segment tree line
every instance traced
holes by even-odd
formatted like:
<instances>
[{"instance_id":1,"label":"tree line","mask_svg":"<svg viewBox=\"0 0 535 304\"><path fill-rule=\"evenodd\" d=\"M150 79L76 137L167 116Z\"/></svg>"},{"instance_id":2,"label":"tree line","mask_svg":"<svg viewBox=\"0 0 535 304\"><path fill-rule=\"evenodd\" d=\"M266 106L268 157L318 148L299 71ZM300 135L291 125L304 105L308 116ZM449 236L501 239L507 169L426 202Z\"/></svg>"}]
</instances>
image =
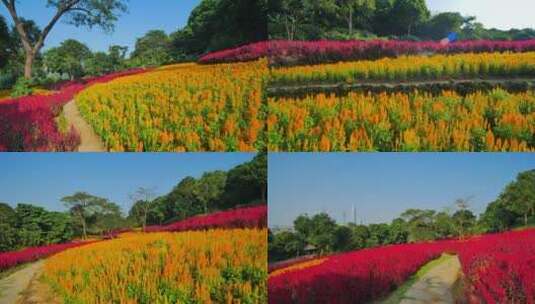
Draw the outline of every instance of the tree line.
<instances>
[{"instance_id":1,"label":"tree line","mask_svg":"<svg viewBox=\"0 0 535 304\"><path fill-rule=\"evenodd\" d=\"M267 39L267 0L204 0L191 12L186 26L168 34L161 30L150 30L144 36L137 39L134 50L129 54L126 46L112 45L107 52L93 52L84 44L74 39L68 39L58 47L42 51L50 32L58 22L62 21L77 27L100 28L107 32L113 31L117 20L128 11L128 0L47 0L48 8L54 12L48 23L41 29L34 21L21 16L15 0L1 0L0 4L6 8L13 27L8 27L5 16L0 16L0 89L12 87L16 80L23 76L26 81L32 78L32 84L46 84L64 78L72 79L87 76L99 75L127 68L153 66L189 60L193 60L198 56L207 52Z\"/></svg>"},{"instance_id":2,"label":"tree line","mask_svg":"<svg viewBox=\"0 0 535 304\"><path fill-rule=\"evenodd\" d=\"M305 40L328 39L360 39L381 38L415 40L443 39L451 32L459 33L459 39L511 39L515 40L535 38L535 29L513 29L505 31L494 29L487 29L472 16L463 16L457 12L445 12L432 15L424 0L274 0L269 2L268 25L270 38L276 39Z\"/></svg>"},{"instance_id":3,"label":"tree line","mask_svg":"<svg viewBox=\"0 0 535 304\"><path fill-rule=\"evenodd\" d=\"M294 220L293 229L276 232L269 231L269 258L271 262L289 259L311 253L320 255L335 252L340 252L394 244L398 244L454 238L464 238L471 235L506 231L516 227L535 225L535 170L530 170L519 174L516 179L505 187L496 200L489 204L484 212L478 218L470 209L470 198L463 198L455 201L453 210L442 211L415 209L408 209L390 223L384 223L365 225L354 223L338 224L327 213L321 213L313 216L301 215Z\"/></svg>"},{"instance_id":4,"label":"tree line","mask_svg":"<svg viewBox=\"0 0 535 304\"><path fill-rule=\"evenodd\" d=\"M196 215L234 208L243 205L267 203L267 153L260 153L250 161L239 165L227 171L206 172L200 178L186 177L181 181L168 193L158 197L154 190L146 187L141 187L129 196L133 204L128 213L124 214L118 204L107 199L85 192L79 192L65 196L60 199L67 211L63 212L54 212L29 204L19 204L14 208L5 203L0 203L0 252L9 251L31 246L38 246L64 242L77 238L86 239L90 237L112 237L115 231L127 228L145 227L145 225L164 224L184 219Z\"/></svg>"}]
</instances>

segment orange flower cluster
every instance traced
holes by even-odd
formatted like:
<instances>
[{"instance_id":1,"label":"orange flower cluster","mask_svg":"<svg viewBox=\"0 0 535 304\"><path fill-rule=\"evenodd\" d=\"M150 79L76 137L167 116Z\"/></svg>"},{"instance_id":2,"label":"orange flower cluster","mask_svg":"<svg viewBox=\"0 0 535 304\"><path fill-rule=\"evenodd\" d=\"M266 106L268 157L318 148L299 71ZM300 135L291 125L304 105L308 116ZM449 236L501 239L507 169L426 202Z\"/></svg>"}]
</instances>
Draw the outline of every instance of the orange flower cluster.
<instances>
[{"instance_id":1,"label":"orange flower cluster","mask_svg":"<svg viewBox=\"0 0 535 304\"><path fill-rule=\"evenodd\" d=\"M267 229L236 229L198 232L136 234L132 233L122 235L119 239L89 245L58 254L47 260L44 267L44 279L69 303L126 303L267 303Z\"/></svg>"},{"instance_id":2,"label":"orange flower cluster","mask_svg":"<svg viewBox=\"0 0 535 304\"><path fill-rule=\"evenodd\" d=\"M96 85L82 92L75 98L83 116L111 151L256 151L263 148L264 125L263 89L268 73L267 60L260 60L255 62L245 63L213 65L181 64L164 67L148 73L118 79L109 83Z\"/></svg>"},{"instance_id":3,"label":"orange flower cluster","mask_svg":"<svg viewBox=\"0 0 535 304\"><path fill-rule=\"evenodd\" d=\"M406 94L402 93L390 94L386 93L372 94L351 93L342 97L320 94L303 98L269 98L268 103L268 150L273 151L535 151L535 92L529 92L512 94L499 89L487 93L478 92L464 97L447 90L437 97L427 93Z\"/></svg>"}]
</instances>

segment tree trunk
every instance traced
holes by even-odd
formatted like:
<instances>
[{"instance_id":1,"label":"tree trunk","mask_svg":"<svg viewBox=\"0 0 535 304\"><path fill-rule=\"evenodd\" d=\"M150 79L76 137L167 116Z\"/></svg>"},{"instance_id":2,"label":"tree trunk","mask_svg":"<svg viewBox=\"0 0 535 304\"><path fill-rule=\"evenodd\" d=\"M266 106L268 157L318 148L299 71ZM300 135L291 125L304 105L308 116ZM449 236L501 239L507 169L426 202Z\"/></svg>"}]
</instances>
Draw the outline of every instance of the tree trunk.
<instances>
[{"instance_id":1,"label":"tree trunk","mask_svg":"<svg viewBox=\"0 0 535 304\"><path fill-rule=\"evenodd\" d=\"M353 33L353 9L351 6L349 9L349 35L351 36Z\"/></svg>"},{"instance_id":2,"label":"tree trunk","mask_svg":"<svg viewBox=\"0 0 535 304\"><path fill-rule=\"evenodd\" d=\"M84 241L85 240L87 239L86 227L86 225L85 218L84 220L82 216L81 220L82 224L82 229L83 233L82 237Z\"/></svg>"},{"instance_id":3,"label":"tree trunk","mask_svg":"<svg viewBox=\"0 0 535 304\"><path fill-rule=\"evenodd\" d=\"M527 211L524 215L524 221L526 227L528 224L528 213Z\"/></svg>"},{"instance_id":4,"label":"tree trunk","mask_svg":"<svg viewBox=\"0 0 535 304\"><path fill-rule=\"evenodd\" d=\"M412 27L412 23L410 23L408 27L408 34L406 35L410 36L411 34Z\"/></svg>"},{"instance_id":5,"label":"tree trunk","mask_svg":"<svg viewBox=\"0 0 535 304\"><path fill-rule=\"evenodd\" d=\"M261 195L262 201L263 203L267 203L266 194L266 189L267 188L263 187L261 189Z\"/></svg>"},{"instance_id":6,"label":"tree trunk","mask_svg":"<svg viewBox=\"0 0 535 304\"><path fill-rule=\"evenodd\" d=\"M31 79L32 75L33 63L35 58L35 54L32 52L26 52L25 59L24 73L24 77L27 79Z\"/></svg>"}]
</instances>

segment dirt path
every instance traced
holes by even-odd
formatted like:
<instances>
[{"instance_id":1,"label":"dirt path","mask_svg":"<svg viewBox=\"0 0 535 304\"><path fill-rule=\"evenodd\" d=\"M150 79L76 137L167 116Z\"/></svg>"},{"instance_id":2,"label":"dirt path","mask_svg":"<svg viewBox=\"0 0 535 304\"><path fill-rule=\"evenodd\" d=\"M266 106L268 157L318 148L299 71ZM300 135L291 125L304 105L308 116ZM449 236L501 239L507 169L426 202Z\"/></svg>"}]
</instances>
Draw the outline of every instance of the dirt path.
<instances>
[{"instance_id":1,"label":"dirt path","mask_svg":"<svg viewBox=\"0 0 535 304\"><path fill-rule=\"evenodd\" d=\"M453 288L461 273L461 267L460 262L457 256L450 256L443 262L429 270L422 278L413 284L403 297L401 304L414 304L435 303L454 304Z\"/></svg>"},{"instance_id":2,"label":"dirt path","mask_svg":"<svg viewBox=\"0 0 535 304\"><path fill-rule=\"evenodd\" d=\"M81 142L80 146L78 148L78 152L105 152L107 151L99 136L95 133L91 127L81 116L74 100L72 100L64 106L63 110L63 114L67 121L69 128L73 126L77 131L80 134Z\"/></svg>"},{"instance_id":3,"label":"dirt path","mask_svg":"<svg viewBox=\"0 0 535 304\"><path fill-rule=\"evenodd\" d=\"M12 304L16 303L20 298L20 293L26 290L32 280L38 276L41 272L43 267L44 261L42 260L29 265L1 280L0 281L0 304Z\"/></svg>"}]
</instances>

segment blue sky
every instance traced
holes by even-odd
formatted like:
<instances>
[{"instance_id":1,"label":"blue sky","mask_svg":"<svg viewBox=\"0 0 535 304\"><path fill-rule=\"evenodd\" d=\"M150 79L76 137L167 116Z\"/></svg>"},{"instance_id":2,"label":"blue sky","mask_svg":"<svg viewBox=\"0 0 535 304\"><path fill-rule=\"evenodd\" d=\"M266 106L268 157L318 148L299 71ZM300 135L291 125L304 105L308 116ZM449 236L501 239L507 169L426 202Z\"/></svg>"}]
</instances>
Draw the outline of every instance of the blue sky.
<instances>
[{"instance_id":1,"label":"blue sky","mask_svg":"<svg viewBox=\"0 0 535 304\"><path fill-rule=\"evenodd\" d=\"M86 28L78 28L61 22L56 25L49 35L44 49L51 47L57 46L63 41L70 38L74 38L87 44L92 50L105 51L113 44L129 46L129 50L132 51L134 47L136 39L142 36L148 31L154 29L161 29L169 33L183 27L186 23L191 12L200 2L200 0L129 0L128 5L128 12L120 17L116 25L115 31L111 34L107 34L97 28L90 30ZM33 19L42 28L47 24L54 14L54 9L46 7L46 0L18 0L18 7L19 15L29 19ZM0 13L11 23L8 13L4 6L0 4Z\"/></svg>"},{"instance_id":2,"label":"blue sky","mask_svg":"<svg viewBox=\"0 0 535 304\"><path fill-rule=\"evenodd\" d=\"M535 1L531 0L441 0L427 0L428 7L433 13L447 11L455 11L467 16L476 16L478 21L482 23L487 27L492 27L500 29L521 28L527 28L525 27L535 28L535 20L534 16L535 8Z\"/></svg>"},{"instance_id":3,"label":"blue sky","mask_svg":"<svg viewBox=\"0 0 535 304\"><path fill-rule=\"evenodd\" d=\"M497 154L487 153L467 154L408 153L392 154L388 153L368 154L364 153L350 154L325 153L295 154L282 153L269 155L269 177L268 184L269 206L269 226L289 226L298 215L303 213L314 214L321 212L327 212L339 222L343 222L345 212L347 221L352 220L352 209L354 204L357 211L357 221L365 223L389 222L408 208L416 208L442 210L452 206L455 199L473 196L471 203L472 210L479 214L483 211L488 203L494 200L508 182L512 181L519 172L535 168L535 154L517 154L513 153Z\"/></svg>"},{"instance_id":4,"label":"blue sky","mask_svg":"<svg viewBox=\"0 0 535 304\"><path fill-rule=\"evenodd\" d=\"M227 170L237 165L252 159L255 154L247 153L192 153L182 154L176 153L160 154L156 153L84 154L40 153L0 153L0 167L3 171L0 175L0 202L4 202L14 206L18 203L29 203L52 210L64 211L60 198L70 195L78 191L85 191L95 195L107 198L123 207L123 211L127 212L131 205L128 194L133 192L139 187L155 187L158 194L166 194L182 179L187 176L200 177L205 171L220 170Z\"/></svg>"}]
</instances>

